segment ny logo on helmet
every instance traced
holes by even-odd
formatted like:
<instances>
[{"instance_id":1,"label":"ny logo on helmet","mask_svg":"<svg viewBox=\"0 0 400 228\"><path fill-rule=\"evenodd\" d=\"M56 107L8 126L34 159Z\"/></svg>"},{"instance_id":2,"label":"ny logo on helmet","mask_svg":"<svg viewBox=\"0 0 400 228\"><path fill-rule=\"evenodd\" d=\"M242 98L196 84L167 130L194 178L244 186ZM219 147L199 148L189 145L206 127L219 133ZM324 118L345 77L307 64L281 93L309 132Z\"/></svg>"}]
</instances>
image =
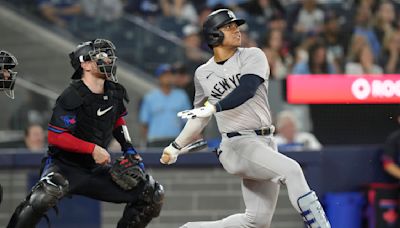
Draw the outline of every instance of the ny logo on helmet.
<instances>
[{"instance_id":1,"label":"ny logo on helmet","mask_svg":"<svg viewBox=\"0 0 400 228\"><path fill-rule=\"evenodd\" d=\"M236 19L236 17L233 12L229 10L228 12L227 12L229 17L232 19Z\"/></svg>"}]
</instances>

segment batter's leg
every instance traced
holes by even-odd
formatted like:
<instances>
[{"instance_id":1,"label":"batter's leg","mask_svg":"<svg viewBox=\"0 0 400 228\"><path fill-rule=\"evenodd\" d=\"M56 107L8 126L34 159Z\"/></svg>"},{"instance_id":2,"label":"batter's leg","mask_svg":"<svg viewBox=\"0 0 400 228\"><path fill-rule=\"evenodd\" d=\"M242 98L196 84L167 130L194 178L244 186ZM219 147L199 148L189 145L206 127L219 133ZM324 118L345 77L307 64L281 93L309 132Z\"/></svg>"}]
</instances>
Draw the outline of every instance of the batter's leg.
<instances>
[{"instance_id":1,"label":"batter's leg","mask_svg":"<svg viewBox=\"0 0 400 228\"><path fill-rule=\"evenodd\" d=\"M294 208L301 214L308 224L310 224L315 221L316 226L308 226L313 227L330 228L329 223L326 218L323 210L315 194L310 189L305 178L302 170L299 164L294 160L278 152L276 149L272 138L262 137L253 137L251 138L239 137L234 140L229 140L229 143L222 143L222 153L220 156L220 160L226 170L230 173L243 176L254 179L265 179L272 180L278 183L286 183L290 200Z\"/></svg>"},{"instance_id":2,"label":"batter's leg","mask_svg":"<svg viewBox=\"0 0 400 228\"><path fill-rule=\"evenodd\" d=\"M270 228L270 226L277 201L280 187L278 184L268 181L260 181L258 180L242 179L242 192L246 208L245 213L235 214L221 220L206 222L190 222L182 226L181 228Z\"/></svg>"}]
</instances>

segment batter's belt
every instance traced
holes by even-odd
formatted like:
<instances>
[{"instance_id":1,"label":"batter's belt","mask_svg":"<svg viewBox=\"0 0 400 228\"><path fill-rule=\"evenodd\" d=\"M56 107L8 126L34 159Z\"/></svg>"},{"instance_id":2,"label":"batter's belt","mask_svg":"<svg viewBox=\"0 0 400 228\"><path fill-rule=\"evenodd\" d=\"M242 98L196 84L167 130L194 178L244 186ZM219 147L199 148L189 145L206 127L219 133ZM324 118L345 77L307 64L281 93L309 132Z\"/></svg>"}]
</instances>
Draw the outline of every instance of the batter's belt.
<instances>
[{"instance_id":1,"label":"batter's belt","mask_svg":"<svg viewBox=\"0 0 400 228\"><path fill-rule=\"evenodd\" d=\"M275 129L275 128L272 124L271 126L260 128L262 129L252 130L247 130L237 131L226 133L225 134L228 138L237 137L235 136L250 135L257 135L262 136L267 135L271 135L274 133Z\"/></svg>"}]
</instances>

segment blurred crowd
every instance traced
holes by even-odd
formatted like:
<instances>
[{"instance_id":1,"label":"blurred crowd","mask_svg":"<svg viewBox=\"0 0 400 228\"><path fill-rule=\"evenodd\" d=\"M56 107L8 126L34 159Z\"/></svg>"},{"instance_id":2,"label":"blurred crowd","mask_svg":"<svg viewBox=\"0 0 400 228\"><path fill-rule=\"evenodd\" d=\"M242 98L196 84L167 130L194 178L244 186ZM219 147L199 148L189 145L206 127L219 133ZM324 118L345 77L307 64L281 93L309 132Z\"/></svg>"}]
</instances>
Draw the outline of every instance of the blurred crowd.
<instances>
[{"instance_id":1,"label":"blurred crowd","mask_svg":"<svg viewBox=\"0 0 400 228\"><path fill-rule=\"evenodd\" d=\"M193 76L195 69L210 58L210 49L201 36L201 27L207 15L217 8L231 8L238 17L246 20L248 24L241 26L242 36L242 46L247 47L257 46L263 50L268 59L271 70L270 79L283 80L290 74L348 74L353 75L372 74L378 77L383 73L398 73L400 69L400 21L396 19L400 12L400 2L392 0L223 0L42 0L31 1L35 2L36 12L44 19L61 28L66 28L73 23L75 17L83 17L89 20L98 21L100 25L111 24L125 15L134 15L180 38L184 49L184 57L177 62L167 62L153 66L151 73L158 82L158 88L144 96L138 111L145 146L162 146L174 138L184 124L176 119L176 112L190 107L194 97ZM318 149L322 147L315 136L304 131L312 131L307 106L298 106L292 109L280 110L273 110L276 121L279 142L291 149ZM162 129L160 123L170 123ZM15 120L16 124L23 122ZM31 113L30 118L35 117Z\"/></svg>"},{"instance_id":2,"label":"blurred crowd","mask_svg":"<svg viewBox=\"0 0 400 228\"><path fill-rule=\"evenodd\" d=\"M272 70L271 75L273 79L283 79L289 74L331 74L335 73L358 74L369 74L392 73L398 72L400 65L399 55L400 51L400 22L396 20L400 7L399 1L381 0L282 0L209 0L205 1L185 0L38 0L38 7L40 14L46 19L61 27L65 26L77 15L84 15L90 18L109 22L117 19L124 14L132 14L143 18L147 21L166 29L181 38L186 48L186 62L192 74L196 67L207 59L208 55L203 54L210 51L207 45L202 41L201 33L201 26L207 15L215 8L231 8L237 16L247 20L247 26L243 26L242 32L243 46L257 46L263 49L268 58ZM166 26L166 23L176 23L176 27Z\"/></svg>"}]
</instances>

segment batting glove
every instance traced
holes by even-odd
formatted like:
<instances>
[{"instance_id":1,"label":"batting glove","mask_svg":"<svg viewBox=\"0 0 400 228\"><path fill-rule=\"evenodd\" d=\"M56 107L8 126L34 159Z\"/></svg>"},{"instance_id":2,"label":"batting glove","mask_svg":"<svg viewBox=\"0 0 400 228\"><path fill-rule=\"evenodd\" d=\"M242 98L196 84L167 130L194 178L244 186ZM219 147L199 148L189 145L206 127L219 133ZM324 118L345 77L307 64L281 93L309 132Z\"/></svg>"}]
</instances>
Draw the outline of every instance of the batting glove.
<instances>
[{"instance_id":1,"label":"batting glove","mask_svg":"<svg viewBox=\"0 0 400 228\"><path fill-rule=\"evenodd\" d=\"M200 118L204 117L208 117L212 115L216 112L216 107L207 101L208 102L205 102L204 106L199 108L188 110L182 111L177 114L177 116L182 118L183 119L192 119L200 117Z\"/></svg>"},{"instance_id":2,"label":"batting glove","mask_svg":"<svg viewBox=\"0 0 400 228\"><path fill-rule=\"evenodd\" d=\"M179 154L180 149L175 142L173 142L167 147L163 150L163 153L160 159L160 162L163 164L168 164L168 165L172 164L176 162Z\"/></svg>"}]
</instances>

